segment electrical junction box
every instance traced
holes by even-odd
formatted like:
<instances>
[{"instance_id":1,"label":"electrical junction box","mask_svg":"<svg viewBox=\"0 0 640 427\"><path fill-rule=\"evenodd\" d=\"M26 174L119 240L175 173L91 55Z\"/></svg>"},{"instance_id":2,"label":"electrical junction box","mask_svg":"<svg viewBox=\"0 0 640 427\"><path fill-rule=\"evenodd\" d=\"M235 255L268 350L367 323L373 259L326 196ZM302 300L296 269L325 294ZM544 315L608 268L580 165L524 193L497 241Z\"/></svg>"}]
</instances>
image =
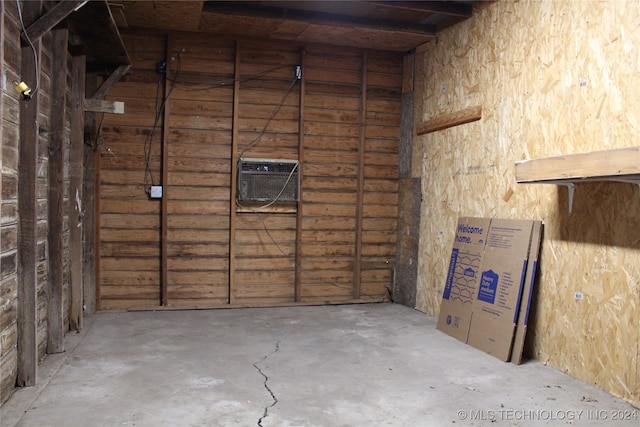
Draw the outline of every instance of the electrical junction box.
<instances>
[{"instance_id":1,"label":"electrical junction box","mask_svg":"<svg viewBox=\"0 0 640 427\"><path fill-rule=\"evenodd\" d=\"M162 186L151 186L150 191L150 197L153 198L157 199L162 198Z\"/></svg>"}]
</instances>

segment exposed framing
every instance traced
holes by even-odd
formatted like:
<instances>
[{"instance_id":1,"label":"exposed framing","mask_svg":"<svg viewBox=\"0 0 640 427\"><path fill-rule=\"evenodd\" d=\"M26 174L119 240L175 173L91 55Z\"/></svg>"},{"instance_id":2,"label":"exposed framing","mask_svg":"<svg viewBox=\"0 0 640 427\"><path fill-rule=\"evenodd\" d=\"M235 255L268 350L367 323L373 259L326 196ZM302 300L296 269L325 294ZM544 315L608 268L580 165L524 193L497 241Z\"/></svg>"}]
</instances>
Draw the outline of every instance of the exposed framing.
<instances>
[{"instance_id":1,"label":"exposed framing","mask_svg":"<svg viewBox=\"0 0 640 427\"><path fill-rule=\"evenodd\" d=\"M49 354L64 352L64 334L67 329L64 323L63 301L64 283L63 261L64 237L64 177L66 105L67 71L67 58L68 30L64 29L52 30L53 40L52 63L51 101L49 144L48 183L48 237L48 281L49 291L48 320L49 326L48 331L47 350Z\"/></svg>"},{"instance_id":2,"label":"exposed framing","mask_svg":"<svg viewBox=\"0 0 640 427\"><path fill-rule=\"evenodd\" d=\"M33 41L38 39L47 32L53 28L70 14L77 8L83 4L83 0L77 0L73 1L61 1L56 4L42 16L30 25L28 27L26 32L29 38ZM25 36L23 33L23 39Z\"/></svg>"},{"instance_id":3,"label":"exposed framing","mask_svg":"<svg viewBox=\"0 0 640 427\"><path fill-rule=\"evenodd\" d=\"M18 181L20 196L18 200L18 214L20 218L18 229L18 328L19 343L18 352L18 371L16 385L21 386L32 386L36 384L38 359L36 330L37 304L36 296L37 278L37 196L36 189L37 181L38 141L39 135L37 121L39 106L39 91L37 91L29 102L20 101L20 130ZM35 82L37 78L36 61L41 55L41 42L37 40L32 42L34 50L29 46L21 48L21 76L23 81ZM32 21L40 14L41 1L23 2L22 16L27 22Z\"/></svg>"},{"instance_id":4,"label":"exposed framing","mask_svg":"<svg viewBox=\"0 0 640 427\"><path fill-rule=\"evenodd\" d=\"M85 91L85 83L86 55L72 56L71 114L72 119L71 126L69 164L69 176L70 184L69 231L70 293L69 310L70 329L78 331L83 327L83 321L84 279L83 274L83 241L84 223L83 219L84 213L83 174L84 128L85 124L83 106Z\"/></svg>"},{"instance_id":5,"label":"exposed framing","mask_svg":"<svg viewBox=\"0 0 640 427\"><path fill-rule=\"evenodd\" d=\"M300 53L300 65L302 70L302 74L300 82L299 107L299 111L298 160L299 164L298 173L299 184L298 193L299 194L296 215L295 261L295 271L294 300L296 303L301 301L302 297L302 226L303 216L304 196L303 187L304 177L303 173L304 169L303 165L304 161L304 141L305 129L304 131L305 117L304 113L305 105L305 70L306 52L303 48Z\"/></svg>"},{"instance_id":6,"label":"exposed framing","mask_svg":"<svg viewBox=\"0 0 640 427\"><path fill-rule=\"evenodd\" d=\"M236 261L235 257L236 253L236 216L237 172L237 160L238 139L239 103L240 81L240 67L241 61L240 52L241 44L236 40L235 49L234 77L233 100L232 133L231 156L230 208L229 217L229 248L228 303L232 306L235 302L235 277Z\"/></svg>"},{"instance_id":7,"label":"exposed framing","mask_svg":"<svg viewBox=\"0 0 640 427\"><path fill-rule=\"evenodd\" d=\"M84 214L83 241L84 239L83 273L84 303L87 308L87 313L92 313L100 308L99 263L99 170L99 154L96 141L98 131L97 127L98 113L85 113L84 132L83 169L83 184L82 195ZM98 85L98 77L94 74L88 74L85 79L85 94L93 93Z\"/></svg>"},{"instance_id":8,"label":"exposed framing","mask_svg":"<svg viewBox=\"0 0 640 427\"><path fill-rule=\"evenodd\" d=\"M168 140L170 133L169 123L170 111L169 97L171 92L172 83L171 82L170 67L167 67L165 77L163 111L162 144L161 184L163 189L161 203L161 228L160 232L161 258L161 279L160 302L160 306L168 306L168 301L168 219L168 159L169 153L168 144ZM167 37L165 46L167 59L170 55L171 41L170 37Z\"/></svg>"},{"instance_id":9,"label":"exposed framing","mask_svg":"<svg viewBox=\"0 0 640 427\"><path fill-rule=\"evenodd\" d=\"M361 97L360 120L360 130L358 150L358 170L357 183L356 206L356 221L355 256L353 278L353 298L357 300L361 298L361 281L363 224L364 220L363 216L364 204L364 170L365 164L366 120L367 84L367 54L365 51L362 55Z\"/></svg>"}]
</instances>

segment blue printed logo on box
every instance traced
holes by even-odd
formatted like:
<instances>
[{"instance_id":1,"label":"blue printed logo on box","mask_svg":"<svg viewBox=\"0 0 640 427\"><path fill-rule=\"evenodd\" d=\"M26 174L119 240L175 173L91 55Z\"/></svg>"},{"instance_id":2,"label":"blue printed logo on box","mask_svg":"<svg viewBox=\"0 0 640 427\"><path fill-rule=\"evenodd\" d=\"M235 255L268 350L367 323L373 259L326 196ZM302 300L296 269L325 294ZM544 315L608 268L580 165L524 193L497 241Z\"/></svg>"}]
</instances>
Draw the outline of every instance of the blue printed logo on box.
<instances>
[{"instance_id":1,"label":"blue printed logo on box","mask_svg":"<svg viewBox=\"0 0 640 427\"><path fill-rule=\"evenodd\" d=\"M492 271L493 270L489 270L482 273L478 295L478 300L486 302L490 304L494 304L499 279L499 275Z\"/></svg>"},{"instance_id":2,"label":"blue printed logo on box","mask_svg":"<svg viewBox=\"0 0 640 427\"><path fill-rule=\"evenodd\" d=\"M443 294L443 299L449 300L450 296L451 290L454 279L455 272L458 256L458 249L454 248L452 251L451 257L449 265L449 269L447 277Z\"/></svg>"}]
</instances>

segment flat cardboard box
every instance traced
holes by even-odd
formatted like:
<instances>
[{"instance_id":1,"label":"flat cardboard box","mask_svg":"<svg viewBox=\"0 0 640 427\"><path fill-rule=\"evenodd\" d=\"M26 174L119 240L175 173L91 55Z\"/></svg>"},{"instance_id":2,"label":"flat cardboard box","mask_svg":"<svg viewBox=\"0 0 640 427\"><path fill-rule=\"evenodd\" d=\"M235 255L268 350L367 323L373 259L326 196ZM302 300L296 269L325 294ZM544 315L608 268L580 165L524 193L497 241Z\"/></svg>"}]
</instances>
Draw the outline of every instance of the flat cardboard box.
<instances>
[{"instance_id":1,"label":"flat cardboard box","mask_svg":"<svg viewBox=\"0 0 640 427\"><path fill-rule=\"evenodd\" d=\"M467 342L472 313L473 301L477 292L477 285L482 258L491 221L489 218L479 218L461 217L458 221L451 257L437 324L437 329L463 342Z\"/></svg>"},{"instance_id":2,"label":"flat cardboard box","mask_svg":"<svg viewBox=\"0 0 640 427\"><path fill-rule=\"evenodd\" d=\"M526 333L528 326L529 314L533 290L540 250L543 226L542 221L534 221L526 275L522 295L516 328L513 347L511 354L510 362L518 365L522 363L523 352L525 343Z\"/></svg>"},{"instance_id":3,"label":"flat cardboard box","mask_svg":"<svg viewBox=\"0 0 640 427\"><path fill-rule=\"evenodd\" d=\"M510 360L513 341L520 308L523 287L527 270L534 220L492 219L490 227L487 242L482 258L478 287L472 306L472 314L467 343L504 361Z\"/></svg>"}]
</instances>

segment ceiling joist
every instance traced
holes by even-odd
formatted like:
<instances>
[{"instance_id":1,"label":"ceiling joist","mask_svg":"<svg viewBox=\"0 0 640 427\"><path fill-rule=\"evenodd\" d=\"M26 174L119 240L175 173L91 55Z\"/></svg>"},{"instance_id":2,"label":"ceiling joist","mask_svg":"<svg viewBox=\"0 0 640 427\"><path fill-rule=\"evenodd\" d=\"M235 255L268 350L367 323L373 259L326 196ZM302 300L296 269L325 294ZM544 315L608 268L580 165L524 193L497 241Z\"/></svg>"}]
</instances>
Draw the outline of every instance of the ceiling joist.
<instances>
[{"instance_id":1,"label":"ceiling joist","mask_svg":"<svg viewBox=\"0 0 640 427\"><path fill-rule=\"evenodd\" d=\"M377 3L386 7L406 10L410 10L422 13L438 14L463 18L468 18L472 16L473 12L473 8L471 4L466 4L457 2L445 1L382 1Z\"/></svg>"},{"instance_id":2,"label":"ceiling joist","mask_svg":"<svg viewBox=\"0 0 640 427\"><path fill-rule=\"evenodd\" d=\"M248 3L228 1L206 1L203 6L203 13L210 13L228 15L234 15L267 19L302 21L310 24L348 27L416 34L436 37L436 28L432 25L371 18L315 11L267 6L256 7Z\"/></svg>"}]
</instances>

